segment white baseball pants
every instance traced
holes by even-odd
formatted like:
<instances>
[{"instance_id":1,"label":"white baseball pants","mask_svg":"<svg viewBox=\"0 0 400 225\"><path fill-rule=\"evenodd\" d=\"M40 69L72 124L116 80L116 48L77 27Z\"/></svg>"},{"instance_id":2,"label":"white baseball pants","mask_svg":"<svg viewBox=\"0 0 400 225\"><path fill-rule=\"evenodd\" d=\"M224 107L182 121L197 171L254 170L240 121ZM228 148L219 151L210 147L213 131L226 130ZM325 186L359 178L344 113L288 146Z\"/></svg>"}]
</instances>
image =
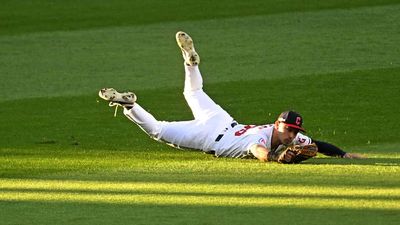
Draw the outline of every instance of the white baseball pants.
<instances>
[{"instance_id":1,"label":"white baseball pants","mask_svg":"<svg viewBox=\"0 0 400 225\"><path fill-rule=\"evenodd\" d=\"M124 113L126 117L135 123L151 137L157 140L166 142L178 147L197 149L205 151L212 151L216 138L221 131L232 123L233 119L229 114L218 105L202 90L203 82L198 66L189 66L185 65L185 71L184 96L193 114L194 119L189 121L168 122L156 120L152 115L142 108L139 104L135 103L133 108L129 110L124 109Z\"/></svg>"}]
</instances>

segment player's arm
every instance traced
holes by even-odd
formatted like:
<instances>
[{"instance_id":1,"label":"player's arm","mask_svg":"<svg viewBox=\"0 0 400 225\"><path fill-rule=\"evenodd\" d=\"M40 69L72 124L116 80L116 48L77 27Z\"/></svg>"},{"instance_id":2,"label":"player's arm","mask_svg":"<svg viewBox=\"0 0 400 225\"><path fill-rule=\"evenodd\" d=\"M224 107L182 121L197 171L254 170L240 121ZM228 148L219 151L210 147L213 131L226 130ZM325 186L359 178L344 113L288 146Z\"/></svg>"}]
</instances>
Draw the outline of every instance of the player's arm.
<instances>
[{"instance_id":1,"label":"player's arm","mask_svg":"<svg viewBox=\"0 0 400 225\"><path fill-rule=\"evenodd\" d=\"M278 161L277 157L279 157L279 155L273 154L269 149L262 145L258 144L254 144L250 149L251 153L258 159L263 162L272 161ZM283 156L285 157L279 160L286 161L291 161L294 156L295 158L295 154L293 152L289 152Z\"/></svg>"},{"instance_id":2,"label":"player's arm","mask_svg":"<svg viewBox=\"0 0 400 225\"><path fill-rule=\"evenodd\" d=\"M270 152L271 151L264 146L259 144L254 144L250 149L251 153L258 159L263 162L267 162L269 157Z\"/></svg>"},{"instance_id":3,"label":"player's arm","mask_svg":"<svg viewBox=\"0 0 400 225\"><path fill-rule=\"evenodd\" d=\"M352 153L348 153L344 151L338 147L329 143L321 141L315 140L312 141L317 145L318 149L318 152L328 156L346 158L353 159L357 159L366 158L365 156L358 154Z\"/></svg>"},{"instance_id":4,"label":"player's arm","mask_svg":"<svg viewBox=\"0 0 400 225\"><path fill-rule=\"evenodd\" d=\"M294 157L296 156L293 152L289 151L285 154L283 158L280 158L278 161L279 154L277 155L272 153L269 149L264 146L259 144L254 144L250 149L251 153L258 159L263 162L271 161L284 162L291 162Z\"/></svg>"}]
</instances>

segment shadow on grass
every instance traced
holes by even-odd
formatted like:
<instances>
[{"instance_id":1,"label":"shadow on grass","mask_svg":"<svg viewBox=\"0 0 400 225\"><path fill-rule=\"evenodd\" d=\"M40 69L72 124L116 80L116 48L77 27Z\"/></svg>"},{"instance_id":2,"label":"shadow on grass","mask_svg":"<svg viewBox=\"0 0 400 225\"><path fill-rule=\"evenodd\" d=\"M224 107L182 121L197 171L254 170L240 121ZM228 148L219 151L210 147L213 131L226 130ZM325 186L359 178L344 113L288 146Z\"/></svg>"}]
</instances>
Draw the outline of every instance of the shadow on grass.
<instances>
[{"instance_id":1,"label":"shadow on grass","mask_svg":"<svg viewBox=\"0 0 400 225\"><path fill-rule=\"evenodd\" d=\"M303 164L307 164L312 165L312 164L319 165L367 165L386 166L400 166L400 158L376 158L356 159L347 159L327 158L317 158L307 161L303 162Z\"/></svg>"},{"instance_id":2,"label":"shadow on grass","mask_svg":"<svg viewBox=\"0 0 400 225\"><path fill-rule=\"evenodd\" d=\"M10 202L4 201L0 203L0 209L2 212L2 218L0 224L73 224L77 225L84 224L95 224L99 225L128 224L142 225L163 224L190 224L197 225L214 224L223 225L227 224L231 225L240 224L271 224L278 225L282 224L313 225L327 224L356 225L360 224L365 225L397 225L400 218L398 210L334 209L328 209L289 207L249 207L227 206L212 206L202 205L198 206L182 205L140 204L114 204L92 203L79 203L27 201L23 202Z\"/></svg>"}]
</instances>

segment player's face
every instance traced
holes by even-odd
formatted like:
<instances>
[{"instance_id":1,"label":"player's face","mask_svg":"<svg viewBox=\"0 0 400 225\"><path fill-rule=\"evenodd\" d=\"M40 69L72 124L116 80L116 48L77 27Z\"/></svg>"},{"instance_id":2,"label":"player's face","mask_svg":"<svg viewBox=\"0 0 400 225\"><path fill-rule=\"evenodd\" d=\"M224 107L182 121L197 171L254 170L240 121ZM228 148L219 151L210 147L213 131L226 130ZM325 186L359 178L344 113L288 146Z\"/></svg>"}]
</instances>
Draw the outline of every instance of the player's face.
<instances>
[{"instance_id":1,"label":"player's face","mask_svg":"<svg viewBox=\"0 0 400 225\"><path fill-rule=\"evenodd\" d=\"M300 130L287 126L285 123L279 122L277 130L278 130L279 139L282 144L288 145L292 143L296 136L299 131Z\"/></svg>"}]
</instances>

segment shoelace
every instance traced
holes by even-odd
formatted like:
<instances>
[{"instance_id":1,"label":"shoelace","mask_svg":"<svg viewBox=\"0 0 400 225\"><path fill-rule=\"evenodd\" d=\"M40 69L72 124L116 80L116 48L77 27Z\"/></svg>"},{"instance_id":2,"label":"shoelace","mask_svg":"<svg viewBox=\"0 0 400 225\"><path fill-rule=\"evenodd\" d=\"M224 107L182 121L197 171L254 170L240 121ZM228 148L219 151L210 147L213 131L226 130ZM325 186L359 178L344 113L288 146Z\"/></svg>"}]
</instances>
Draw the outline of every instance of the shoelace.
<instances>
[{"instance_id":1,"label":"shoelace","mask_svg":"<svg viewBox=\"0 0 400 225\"><path fill-rule=\"evenodd\" d=\"M109 102L109 106L112 107L116 106L115 107L114 117L116 117L118 109L119 106L120 108L121 104L113 102Z\"/></svg>"}]
</instances>

